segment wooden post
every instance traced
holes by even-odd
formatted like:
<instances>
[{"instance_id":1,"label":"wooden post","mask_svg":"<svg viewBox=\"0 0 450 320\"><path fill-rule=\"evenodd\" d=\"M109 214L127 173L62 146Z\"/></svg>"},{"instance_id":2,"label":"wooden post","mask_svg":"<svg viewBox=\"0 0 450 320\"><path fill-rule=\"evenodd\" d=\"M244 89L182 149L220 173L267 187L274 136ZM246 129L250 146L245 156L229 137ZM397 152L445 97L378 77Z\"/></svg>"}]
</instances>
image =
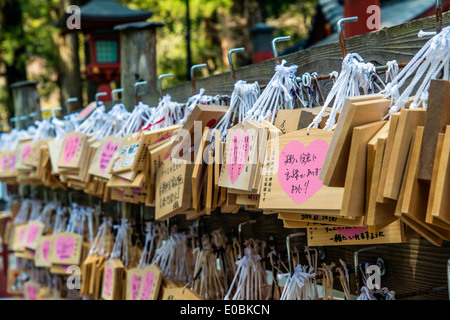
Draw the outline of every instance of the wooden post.
<instances>
[{"instance_id":1,"label":"wooden post","mask_svg":"<svg viewBox=\"0 0 450 320\"><path fill-rule=\"evenodd\" d=\"M156 52L156 28L165 25L160 22L138 22L119 25L113 29L120 31L121 69L121 87L124 88L123 97L122 101L128 110L132 110L136 104L136 100L134 92L134 84L139 81L147 81L145 88L141 88L141 92L147 94L157 89Z\"/></svg>"},{"instance_id":2,"label":"wooden post","mask_svg":"<svg viewBox=\"0 0 450 320\"><path fill-rule=\"evenodd\" d=\"M41 111L39 93L38 95L37 86L38 82L26 81L15 83L10 86L12 90L14 103L15 115L18 119L21 116L27 116L35 112L35 117L28 117L24 120L17 121L17 127L21 129L25 129L35 121L33 120L41 120Z\"/></svg>"}]
</instances>

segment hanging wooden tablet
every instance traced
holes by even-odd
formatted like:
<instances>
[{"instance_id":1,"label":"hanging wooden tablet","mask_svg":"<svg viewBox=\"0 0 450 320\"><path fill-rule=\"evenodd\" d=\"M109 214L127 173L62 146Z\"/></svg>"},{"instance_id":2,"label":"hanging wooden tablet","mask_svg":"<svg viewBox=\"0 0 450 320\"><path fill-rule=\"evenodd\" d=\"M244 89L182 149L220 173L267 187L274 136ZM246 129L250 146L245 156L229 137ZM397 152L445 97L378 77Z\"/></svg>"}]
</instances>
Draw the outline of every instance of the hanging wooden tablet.
<instances>
[{"instance_id":1,"label":"hanging wooden tablet","mask_svg":"<svg viewBox=\"0 0 450 320\"><path fill-rule=\"evenodd\" d=\"M59 168L74 169L79 169L81 160L84 157L87 150L87 136L79 132L71 132L66 135L62 144L57 164Z\"/></svg>"},{"instance_id":2,"label":"hanging wooden tablet","mask_svg":"<svg viewBox=\"0 0 450 320\"><path fill-rule=\"evenodd\" d=\"M421 145L423 137L423 126L418 126L415 133L414 142L410 162L410 164L406 178L404 196L402 206L402 215L405 215L412 220L423 229L424 229L445 240L450 240L450 231L430 225L425 222L429 192L429 185L417 179ZM414 229L421 234L423 234L416 228Z\"/></svg>"},{"instance_id":3,"label":"hanging wooden tablet","mask_svg":"<svg viewBox=\"0 0 450 320\"><path fill-rule=\"evenodd\" d=\"M105 300L121 300L124 298L123 293L123 285L125 281L126 277L126 271L124 265L120 259L109 259L105 264L103 276L103 285L101 297Z\"/></svg>"},{"instance_id":4,"label":"hanging wooden tablet","mask_svg":"<svg viewBox=\"0 0 450 320\"><path fill-rule=\"evenodd\" d=\"M213 202L215 189L214 186L214 155L212 150L210 150L208 154L207 170L206 175L206 187L205 185L206 193L206 202L205 206L206 214L210 215L213 210L217 207L217 202L215 203Z\"/></svg>"},{"instance_id":5,"label":"hanging wooden tablet","mask_svg":"<svg viewBox=\"0 0 450 320\"><path fill-rule=\"evenodd\" d=\"M364 216L365 212L366 186L366 175L367 147L368 143L373 136L385 125L386 121L380 121L357 127L353 129L349 154L349 159L345 181L343 201L341 212L342 216Z\"/></svg>"},{"instance_id":6,"label":"hanging wooden tablet","mask_svg":"<svg viewBox=\"0 0 450 320\"><path fill-rule=\"evenodd\" d=\"M23 243L22 243L24 247L29 249L36 250L38 242L44 231L45 227L45 226L41 221L33 220L35 221L30 221L27 223L26 234L23 239Z\"/></svg>"},{"instance_id":7,"label":"hanging wooden tablet","mask_svg":"<svg viewBox=\"0 0 450 320\"><path fill-rule=\"evenodd\" d=\"M25 300L40 300L40 294L39 296L40 291L40 287L41 285L37 282L31 281L27 281L24 285L23 291Z\"/></svg>"},{"instance_id":8,"label":"hanging wooden tablet","mask_svg":"<svg viewBox=\"0 0 450 320\"><path fill-rule=\"evenodd\" d=\"M439 142L436 151L436 157L439 157L435 163L438 167L435 171L433 165L433 173L436 171L436 175L435 179L432 179L431 185L429 209L429 214L426 216L431 216L428 220L441 222L441 226L446 226L450 225L450 215L449 211L450 201L448 197L450 185L450 136L450 126L446 126L446 131L444 136L442 139L442 146L440 151L439 148Z\"/></svg>"},{"instance_id":9,"label":"hanging wooden tablet","mask_svg":"<svg viewBox=\"0 0 450 320\"><path fill-rule=\"evenodd\" d=\"M364 226L364 217L359 217L356 219L346 219L341 217L321 215L295 213L283 212L278 213L278 218L284 220L296 221L300 222L309 223L318 223L327 225L350 226Z\"/></svg>"},{"instance_id":10,"label":"hanging wooden tablet","mask_svg":"<svg viewBox=\"0 0 450 320\"><path fill-rule=\"evenodd\" d=\"M50 248L51 240L51 235L47 235L49 236L41 236L37 242L37 244L34 259L34 265L37 267L49 267L53 264L48 260L48 256Z\"/></svg>"},{"instance_id":11,"label":"hanging wooden tablet","mask_svg":"<svg viewBox=\"0 0 450 320\"><path fill-rule=\"evenodd\" d=\"M27 229L27 225L25 224L21 224L17 225L14 225L13 238L13 240L11 246L12 250L16 252L23 252L25 249L23 245L23 241L25 238L26 233Z\"/></svg>"},{"instance_id":12,"label":"hanging wooden tablet","mask_svg":"<svg viewBox=\"0 0 450 320\"><path fill-rule=\"evenodd\" d=\"M375 230L379 230L380 226L384 226L395 220L394 216L395 203L386 203L386 204L377 202L376 198L377 198L380 180L380 176L382 171L382 165L385 152L388 134L383 134L378 137L375 149L375 155L371 177L371 185L368 189L370 193L369 194L366 212L366 223L369 227L375 227ZM369 229L373 232L373 228Z\"/></svg>"},{"instance_id":13,"label":"hanging wooden tablet","mask_svg":"<svg viewBox=\"0 0 450 320\"><path fill-rule=\"evenodd\" d=\"M336 226L332 227L313 227L307 229L307 234L308 246L321 246L344 245L365 245L387 243L401 243L406 241L403 224L398 220L395 221L379 231L373 233L368 231L368 227L340 227Z\"/></svg>"},{"instance_id":14,"label":"hanging wooden tablet","mask_svg":"<svg viewBox=\"0 0 450 320\"><path fill-rule=\"evenodd\" d=\"M209 151L204 152L209 149L208 147L210 138L209 129L208 127L205 127L203 133L198 149L195 159L192 176L192 206L195 211L199 213L201 205L200 202L201 191L205 182L207 164L205 160L204 154L208 154Z\"/></svg>"},{"instance_id":15,"label":"hanging wooden tablet","mask_svg":"<svg viewBox=\"0 0 450 320\"><path fill-rule=\"evenodd\" d=\"M450 82L445 80L431 79L428 91L428 102L426 118L425 122L423 140L419 165L419 171L418 178L427 181L431 181L433 169L433 164L435 156L438 133L444 133L446 125L450 125L450 111L447 109L450 104Z\"/></svg>"},{"instance_id":16,"label":"hanging wooden tablet","mask_svg":"<svg viewBox=\"0 0 450 320\"><path fill-rule=\"evenodd\" d=\"M186 161L173 159L166 159L158 170L156 180L155 213L155 220L159 221L167 219L179 213L181 213L190 207L191 203L192 174L193 166L192 164L188 164Z\"/></svg>"},{"instance_id":17,"label":"hanging wooden tablet","mask_svg":"<svg viewBox=\"0 0 450 320\"><path fill-rule=\"evenodd\" d=\"M162 290L162 295L161 300L203 300L198 294L188 288L183 287L167 288L163 287Z\"/></svg>"},{"instance_id":18,"label":"hanging wooden tablet","mask_svg":"<svg viewBox=\"0 0 450 320\"><path fill-rule=\"evenodd\" d=\"M384 154L382 160L381 170L379 179L378 188L376 199L377 202L382 203L392 203L393 201L392 199L388 199L384 198L384 193L387 175L388 167L393 146L396 136L396 132L400 116L400 112L392 114L390 120L390 125L384 149Z\"/></svg>"},{"instance_id":19,"label":"hanging wooden tablet","mask_svg":"<svg viewBox=\"0 0 450 320\"><path fill-rule=\"evenodd\" d=\"M371 190L372 180L373 171L374 167L376 151L376 147L378 139L382 136L386 138L389 130L390 122L391 121L387 121L383 128L378 131L369 141L367 145L367 153L366 176L366 211L369 202L369 198Z\"/></svg>"},{"instance_id":20,"label":"hanging wooden tablet","mask_svg":"<svg viewBox=\"0 0 450 320\"><path fill-rule=\"evenodd\" d=\"M433 211L438 212L439 214L439 210L441 201L445 201L444 196L442 185L442 178L440 178L440 174L446 176L442 172L439 174L440 163L442 156L445 137L445 133L439 133L437 139L437 143L435 153L435 158L434 160L432 177L430 185L430 189L425 222L445 229L450 230L450 224L444 220L441 220L438 213L437 216L433 216ZM449 156L445 156L443 160L445 164L448 160L444 160ZM437 203L435 208L439 208L432 210L435 202ZM446 150L443 152L449 152L448 146L446 146ZM439 179L439 189L437 187ZM420 169L420 162L419 164L419 171ZM425 135L425 128L424 133Z\"/></svg>"},{"instance_id":21,"label":"hanging wooden tablet","mask_svg":"<svg viewBox=\"0 0 450 320\"><path fill-rule=\"evenodd\" d=\"M25 166L37 167L39 160L40 150L41 146L47 144L47 142L52 139L43 139L45 140L40 140L33 142L30 150L28 154L23 160L23 164L27 165Z\"/></svg>"},{"instance_id":22,"label":"hanging wooden tablet","mask_svg":"<svg viewBox=\"0 0 450 320\"><path fill-rule=\"evenodd\" d=\"M307 128L288 134L279 137L279 153L271 151L271 165L264 168L262 180L261 179L262 186L259 207L262 209L275 209L279 210L288 209L337 210L341 210L344 189L324 186L318 177L320 171L331 140L332 132L326 131L319 129L311 129L310 134L307 134Z\"/></svg>"},{"instance_id":23,"label":"hanging wooden tablet","mask_svg":"<svg viewBox=\"0 0 450 320\"><path fill-rule=\"evenodd\" d=\"M172 158L195 161L194 154L190 154L189 151L191 147L198 143L202 137L202 133L205 127L213 128L228 110L229 106L209 105L196 105L186 120L181 129L174 132L172 139L173 143L169 151ZM192 156L191 159L187 157Z\"/></svg>"},{"instance_id":24,"label":"hanging wooden tablet","mask_svg":"<svg viewBox=\"0 0 450 320\"><path fill-rule=\"evenodd\" d=\"M390 101L386 99L382 99L383 95L370 95L347 98L343 106L338 120L336 124L335 134L330 143L330 152L326 155L321 173L318 178L323 181L326 186L344 187L345 179L348 161L348 155L350 147L352 131L354 127L364 125L373 122L380 121L388 112Z\"/></svg>"},{"instance_id":25,"label":"hanging wooden tablet","mask_svg":"<svg viewBox=\"0 0 450 320\"><path fill-rule=\"evenodd\" d=\"M386 178L385 188L383 196L390 199L397 200L400 187L407 158L409 147L413 133L417 126L422 126L425 124L426 110L420 109L404 109L400 111L400 116L392 149L388 166Z\"/></svg>"},{"instance_id":26,"label":"hanging wooden tablet","mask_svg":"<svg viewBox=\"0 0 450 320\"><path fill-rule=\"evenodd\" d=\"M81 121L83 121L88 118L91 114L97 107L97 103L95 102L90 102L79 114L78 112L77 118Z\"/></svg>"},{"instance_id":27,"label":"hanging wooden tablet","mask_svg":"<svg viewBox=\"0 0 450 320\"><path fill-rule=\"evenodd\" d=\"M264 135L260 135L260 128L256 126L249 121L245 121L245 124L240 123L229 129L227 135L224 157L224 162L221 167L221 171L219 179L219 186L222 187L237 189L237 190L252 191L258 157L258 146L260 137L266 139Z\"/></svg>"},{"instance_id":28,"label":"hanging wooden tablet","mask_svg":"<svg viewBox=\"0 0 450 320\"><path fill-rule=\"evenodd\" d=\"M157 171L161 166L164 160L168 159L170 156L168 152L171 145L171 140L163 140L160 145L156 143L148 147L149 151L149 175L148 192L146 200L146 206L154 206L156 185L156 175Z\"/></svg>"},{"instance_id":29,"label":"hanging wooden tablet","mask_svg":"<svg viewBox=\"0 0 450 320\"><path fill-rule=\"evenodd\" d=\"M66 232L52 235L52 239L49 252L49 261L53 264L75 265L79 265L80 263L82 248L83 241L82 240L82 235Z\"/></svg>"},{"instance_id":30,"label":"hanging wooden tablet","mask_svg":"<svg viewBox=\"0 0 450 320\"><path fill-rule=\"evenodd\" d=\"M108 167L109 167L114 155L122 140L122 138L117 137L113 136L109 136L104 138L100 141L89 168L89 174L104 178L105 179L110 179L111 175L108 171Z\"/></svg>"}]
</instances>

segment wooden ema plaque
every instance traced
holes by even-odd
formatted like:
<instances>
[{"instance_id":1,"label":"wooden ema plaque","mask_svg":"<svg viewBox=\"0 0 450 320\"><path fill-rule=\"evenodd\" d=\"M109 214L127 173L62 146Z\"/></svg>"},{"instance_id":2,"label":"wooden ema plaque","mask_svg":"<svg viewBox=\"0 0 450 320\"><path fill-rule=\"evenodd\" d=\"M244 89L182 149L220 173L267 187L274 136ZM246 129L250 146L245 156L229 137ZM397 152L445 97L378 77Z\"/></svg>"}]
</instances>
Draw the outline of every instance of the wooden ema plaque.
<instances>
[{"instance_id":1,"label":"wooden ema plaque","mask_svg":"<svg viewBox=\"0 0 450 320\"><path fill-rule=\"evenodd\" d=\"M349 159L345 181L343 201L341 212L341 216L364 216L366 211L365 205L366 195L366 183L367 161L367 149L368 143L373 136L385 125L386 121L377 122L353 128L353 131L349 155Z\"/></svg>"},{"instance_id":2,"label":"wooden ema plaque","mask_svg":"<svg viewBox=\"0 0 450 320\"><path fill-rule=\"evenodd\" d=\"M382 119L388 112L390 101L386 99L382 99L383 95L378 94L374 95L370 95L347 98L341 111L330 145L329 151L325 158L319 179L323 181L326 186L344 187L348 161L348 155L350 150L351 138L354 127L360 126L382 120Z\"/></svg>"},{"instance_id":3,"label":"wooden ema plaque","mask_svg":"<svg viewBox=\"0 0 450 320\"><path fill-rule=\"evenodd\" d=\"M450 240L450 231L442 228L431 225L426 223L426 216L429 194L429 185L418 179L418 165L420 157L421 143L422 143L424 127L419 125L415 131L415 136L413 142L409 166L407 171L401 209L401 217L403 217L405 221L413 221L409 223L410 227L426 238L435 245L441 245L443 240Z\"/></svg>"},{"instance_id":4,"label":"wooden ema plaque","mask_svg":"<svg viewBox=\"0 0 450 320\"><path fill-rule=\"evenodd\" d=\"M241 122L228 130L225 146L225 151L219 179L219 186L234 189L248 191L252 191L255 174L257 168L259 147L262 139L267 140L267 133L260 127L249 121L246 121L244 126Z\"/></svg>"},{"instance_id":5,"label":"wooden ema plaque","mask_svg":"<svg viewBox=\"0 0 450 320\"><path fill-rule=\"evenodd\" d=\"M110 179L111 175L109 172L110 164L112 161L114 155L122 140L123 139L114 136L110 136L102 139L99 144L89 168L89 174L97 176L106 179Z\"/></svg>"},{"instance_id":6,"label":"wooden ema plaque","mask_svg":"<svg viewBox=\"0 0 450 320\"><path fill-rule=\"evenodd\" d=\"M436 151L438 134L441 133L445 133L446 126L450 124L450 111L448 107L450 104L450 82L445 80L440 80L432 79L430 82L428 103L424 129L424 133L419 165L419 173L418 178L427 181L431 181L434 160Z\"/></svg>"},{"instance_id":7,"label":"wooden ema plaque","mask_svg":"<svg viewBox=\"0 0 450 320\"><path fill-rule=\"evenodd\" d=\"M448 155L450 151L450 147L448 137L448 135L446 140L446 134L440 133L438 135L431 182L425 222L445 229L450 230L450 226L449 219L446 217L448 210L444 209L446 205L447 197L445 197L445 192L444 188L447 177ZM420 172L420 163L419 165L419 174ZM446 129L450 129L448 125ZM445 149L444 146L444 141L445 143ZM446 133L450 131L447 130ZM425 135L425 128L424 133Z\"/></svg>"},{"instance_id":8,"label":"wooden ema plaque","mask_svg":"<svg viewBox=\"0 0 450 320\"><path fill-rule=\"evenodd\" d=\"M160 290L162 279L162 272L158 266L152 264L140 269L135 268L127 271L127 285L126 300L157 300Z\"/></svg>"},{"instance_id":9,"label":"wooden ema plaque","mask_svg":"<svg viewBox=\"0 0 450 320\"><path fill-rule=\"evenodd\" d=\"M181 213L190 207L191 201L192 176L193 166L192 164L187 164L187 162L183 160L173 159L166 159L158 170L156 180L155 211L155 220L160 221L170 218L179 213Z\"/></svg>"},{"instance_id":10,"label":"wooden ema plaque","mask_svg":"<svg viewBox=\"0 0 450 320\"><path fill-rule=\"evenodd\" d=\"M71 132L65 136L60 152L57 165L61 168L70 169L80 169L80 164L87 151L87 136L79 132Z\"/></svg>"},{"instance_id":11,"label":"wooden ema plaque","mask_svg":"<svg viewBox=\"0 0 450 320\"><path fill-rule=\"evenodd\" d=\"M162 295L161 300L203 300L198 294L188 288L180 287L163 287L162 290Z\"/></svg>"},{"instance_id":12,"label":"wooden ema plaque","mask_svg":"<svg viewBox=\"0 0 450 320\"><path fill-rule=\"evenodd\" d=\"M37 240L37 244L35 252L35 259L34 259L36 268L37 267L51 267L51 263L49 260L49 253L51 242L52 236L50 235L46 235L48 236L42 236Z\"/></svg>"},{"instance_id":13,"label":"wooden ema plaque","mask_svg":"<svg viewBox=\"0 0 450 320\"><path fill-rule=\"evenodd\" d=\"M307 128L292 133L280 136L278 151L276 145L271 142L271 147L268 151L270 165L265 167L261 181L262 185L259 205L260 209L275 209L280 211L300 209L307 210L316 210L316 214L323 210L341 210L344 188L326 187L318 177L333 133L319 129L311 129L310 134L307 134Z\"/></svg>"},{"instance_id":14,"label":"wooden ema plaque","mask_svg":"<svg viewBox=\"0 0 450 320\"><path fill-rule=\"evenodd\" d=\"M105 263L103 275L103 285L101 297L105 300L121 300L125 298L123 294L125 289L126 274L126 270L121 260L119 259L110 259Z\"/></svg>"},{"instance_id":15,"label":"wooden ema plaque","mask_svg":"<svg viewBox=\"0 0 450 320\"><path fill-rule=\"evenodd\" d=\"M398 219L384 228L376 232L369 232L368 227L341 227L335 226L307 228L307 234L308 246L322 246L345 245L364 245L388 243L401 243L406 241L403 224Z\"/></svg>"},{"instance_id":16,"label":"wooden ema plaque","mask_svg":"<svg viewBox=\"0 0 450 320\"><path fill-rule=\"evenodd\" d=\"M145 165L145 161L148 151L147 146L169 138L179 127L177 124L166 128L148 131L141 131L125 136L122 142L113 158L114 158L110 171L110 173L118 174L129 171L136 171L143 170Z\"/></svg>"},{"instance_id":17,"label":"wooden ema plaque","mask_svg":"<svg viewBox=\"0 0 450 320\"><path fill-rule=\"evenodd\" d=\"M405 109L401 110L394 141L389 161L386 175L386 179L383 196L389 199L397 200L402 180L404 169L406 164L409 147L414 131L417 126L423 126L425 123L426 110L420 109Z\"/></svg>"},{"instance_id":18,"label":"wooden ema plaque","mask_svg":"<svg viewBox=\"0 0 450 320\"><path fill-rule=\"evenodd\" d=\"M79 265L81 257L83 240L81 235L72 233L65 232L52 235L52 240L50 245L49 256L49 260L52 264L75 265Z\"/></svg>"},{"instance_id":19,"label":"wooden ema plaque","mask_svg":"<svg viewBox=\"0 0 450 320\"><path fill-rule=\"evenodd\" d=\"M446 130L445 134L440 134L442 142L440 146L439 141L436 150L436 159L433 168L433 177L431 183L430 198L427 212L428 222L432 222L436 221L441 227L446 227L446 229L450 229L450 200L448 196L450 191L450 126L446 126Z\"/></svg>"},{"instance_id":20,"label":"wooden ema plaque","mask_svg":"<svg viewBox=\"0 0 450 320\"><path fill-rule=\"evenodd\" d=\"M208 105L196 105L186 120L181 129L174 132L172 139L173 143L169 150L170 157L177 159L181 159L195 161L195 158L191 157L196 155L190 153L191 147L198 144L202 137L202 134L205 127L213 128L219 121L227 111L229 107L228 106Z\"/></svg>"},{"instance_id":21,"label":"wooden ema plaque","mask_svg":"<svg viewBox=\"0 0 450 320\"><path fill-rule=\"evenodd\" d=\"M300 130L308 127L321 110L323 108L320 106L316 107L308 108L300 108L289 110L278 110L275 118L274 125L279 129L282 134L285 134ZM318 125L319 128L324 128L331 112L332 108L328 108L325 112L322 117L322 121ZM336 115L336 121L338 121L340 111Z\"/></svg>"},{"instance_id":22,"label":"wooden ema plaque","mask_svg":"<svg viewBox=\"0 0 450 320\"><path fill-rule=\"evenodd\" d=\"M28 156L23 159L23 164L33 167L37 167L39 163L40 151L41 146L46 145L48 141L53 140L51 139L45 139L43 140L35 141L32 145L31 149L28 155Z\"/></svg>"},{"instance_id":23,"label":"wooden ema plaque","mask_svg":"<svg viewBox=\"0 0 450 320\"><path fill-rule=\"evenodd\" d=\"M305 223L334 225L343 226L364 226L364 217L359 217L356 219L346 219L341 217L333 216L322 215L318 215L303 213L281 212L278 214L278 218L283 220L296 221Z\"/></svg>"},{"instance_id":24,"label":"wooden ema plaque","mask_svg":"<svg viewBox=\"0 0 450 320\"><path fill-rule=\"evenodd\" d=\"M26 248L34 250L36 250L39 238L40 238L44 231L45 227L45 225L40 221L34 220L36 221L29 221L27 224L25 237L23 239L22 245Z\"/></svg>"}]
</instances>

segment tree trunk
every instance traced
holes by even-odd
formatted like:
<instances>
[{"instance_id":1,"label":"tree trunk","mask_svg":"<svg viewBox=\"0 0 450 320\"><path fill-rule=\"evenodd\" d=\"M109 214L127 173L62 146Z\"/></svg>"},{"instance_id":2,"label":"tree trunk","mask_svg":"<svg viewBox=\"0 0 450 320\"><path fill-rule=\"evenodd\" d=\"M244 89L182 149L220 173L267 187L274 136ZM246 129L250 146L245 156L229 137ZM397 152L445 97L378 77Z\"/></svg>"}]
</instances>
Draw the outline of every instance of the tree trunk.
<instances>
[{"instance_id":1,"label":"tree trunk","mask_svg":"<svg viewBox=\"0 0 450 320\"><path fill-rule=\"evenodd\" d=\"M5 0L0 3L0 7L2 14L0 29L0 42L5 41L5 34L12 34L18 40L18 46L13 49L12 60L9 64L3 61L1 62L5 63L6 82L8 89L9 95L6 102L7 108L12 116L14 113L14 108L12 91L10 87L11 84L27 80L26 67L26 48L22 40L24 36L22 13L20 5L14 0ZM2 52L0 52L0 57L2 56Z\"/></svg>"}]
</instances>

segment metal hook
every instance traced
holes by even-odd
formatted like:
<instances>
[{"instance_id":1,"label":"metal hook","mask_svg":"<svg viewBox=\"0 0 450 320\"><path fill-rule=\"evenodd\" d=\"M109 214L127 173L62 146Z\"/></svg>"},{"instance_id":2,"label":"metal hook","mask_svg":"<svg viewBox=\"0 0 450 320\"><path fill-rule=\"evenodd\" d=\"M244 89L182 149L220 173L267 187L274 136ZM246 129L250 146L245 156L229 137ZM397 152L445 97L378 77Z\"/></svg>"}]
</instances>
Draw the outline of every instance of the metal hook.
<instances>
[{"instance_id":1,"label":"metal hook","mask_svg":"<svg viewBox=\"0 0 450 320\"><path fill-rule=\"evenodd\" d=\"M234 48L230 50L229 50L228 54L228 58L230 69L233 85L235 84L235 71L232 59L232 55L233 53L245 51L245 48L243 47L239 47L241 48Z\"/></svg>"},{"instance_id":2,"label":"metal hook","mask_svg":"<svg viewBox=\"0 0 450 320\"><path fill-rule=\"evenodd\" d=\"M147 85L147 81L139 81L134 84L134 92L136 104L140 101L140 96L138 94L138 87L145 85Z\"/></svg>"},{"instance_id":3,"label":"metal hook","mask_svg":"<svg viewBox=\"0 0 450 320\"><path fill-rule=\"evenodd\" d=\"M99 92L95 94L95 101L98 107L99 104L99 100L97 99L101 96L105 96L108 94L105 92Z\"/></svg>"},{"instance_id":4,"label":"metal hook","mask_svg":"<svg viewBox=\"0 0 450 320\"><path fill-rule=\"evenodd\" d=\"M251 224L256 223L256 220L248 220L250 221L245 221L239 224L238 227L238 236L240 245L243 249L243 242L244 244L242 233L242 226L246 224Z\"/></svg>"},{"instance_id":5,"label":"metal hook","mask_svg":"<svg viewBox=\"0 0 450 320\"><path fill-rule=\"evenodd\" d=\"M275 60L277 64L280 64L279 57L278 58L278 53L276 45L277 42L283 41L287 41L291 39L291 37L289 36L284 36L280 37L277 37L272 40L272 45L273 55Z\"/></svg>"},{"instance_id":6,"label":"metal hook","mask_svg":"<svg viewBox=\"0 0 450 320\"><path fill-rule=\"evenodd\" d=\"M163 97L163 94L161 81L162 79L168 77L172 77L173 75L172 73L168 73L166 74L161 74L158 78L159 90L161 98Z\"/></svg>"},{"instance_id":7,"label":"metal hook","mask_svg":"<svg viewBox=\"0 0 450 320\"><path fill-rule=\"evenodd\" d=\"M359 253L366 251L373 250L377 248L378 247L366 247L368 248L363 248L358 250L354 252L354 263L355 273L355 277L357 277L359 262ZM356 297L358 294L358 288L356 288Z\"/></svg>"},{"instance_id":8,"label":"metal hook","mask_svg":"<svg viewBox=\"0 0 450 320\"><path fill-rule=\"evenodd\" d=\"M114 107L115 103L115 93L119 93L119 92L121 93L125 90L122 88L117 88L119 89L115 89L111 91L112 104Z\"/></svg>"},{"instance_id":9,"label":"metal hook","mask_svg":"<svg viewBox=\"0 0 450 320\"><path fill-rule=\"evenodd\" d=\"M68 116L71 112L70 111L70 103L75 102L79 101L78 100L78 98L74 97L67 99L66 104L67 114Z\"/></svg>"},{"instance_id":10,"label":"metal hook","mask_svg":"<svg viewBox=\"0 0 450 320\"><path fill-rule=\"evenodd\" d=\"M207 67L207 65L208 64L205 63L201 64L193 65L190 70L190 72L192 88L193 95L197 94L196 93L196 85L195 80L194 71L196 68L200 68Z\"/></svg>"},{"instance_id":11,"label":"metal hook","mask_svg":"<svg viewBox=\"0 0 450 320\"><path fill-rule=\"evenodd\" d=\"M56 118L56 112L57 110L61 111L62 109L62 107L59 107L51 109L51 113L53 118Z\"/></svg>"},{"instance_id":12,"label":"metal hook","mask_svg":"<svg viewBox=\"0 0 450 320\"><path fill-rule=\"evenodd\" d=\"M440 33L442 30L443 21L442 12L442 0L436 0L436 7L435 11L436 17L436 29L437 33Z\"/></svg>"},{"instance_id":13,"label":"metal hook","mask_svg":"<svg viewBox=\"0 0 450 320\"><path fill-rule=\"evenodd\" d=\"M346 18L340 19L337 23L339 37L339 41L342 53L343 58L345 58L347 54L347 50L346 47L344 34L343 29L343 25L346 23L354 22L358 21L358 17L350 17Z\"/></svg>"},{"instance_id":14,"label":"metal hook","mask_svg":"<svg viewBox=\"0 0 450 320\"><path fill-rule=\"evenodd\" d=\"M291 234L287 236L286 240L286 244L288 257L288 264L290 276L292 276L293 275L291 259L291 252L290 239L295 237L304 236L305 236L305 232L299 232L297 233Z\"/></svg>"}]
</instances>

